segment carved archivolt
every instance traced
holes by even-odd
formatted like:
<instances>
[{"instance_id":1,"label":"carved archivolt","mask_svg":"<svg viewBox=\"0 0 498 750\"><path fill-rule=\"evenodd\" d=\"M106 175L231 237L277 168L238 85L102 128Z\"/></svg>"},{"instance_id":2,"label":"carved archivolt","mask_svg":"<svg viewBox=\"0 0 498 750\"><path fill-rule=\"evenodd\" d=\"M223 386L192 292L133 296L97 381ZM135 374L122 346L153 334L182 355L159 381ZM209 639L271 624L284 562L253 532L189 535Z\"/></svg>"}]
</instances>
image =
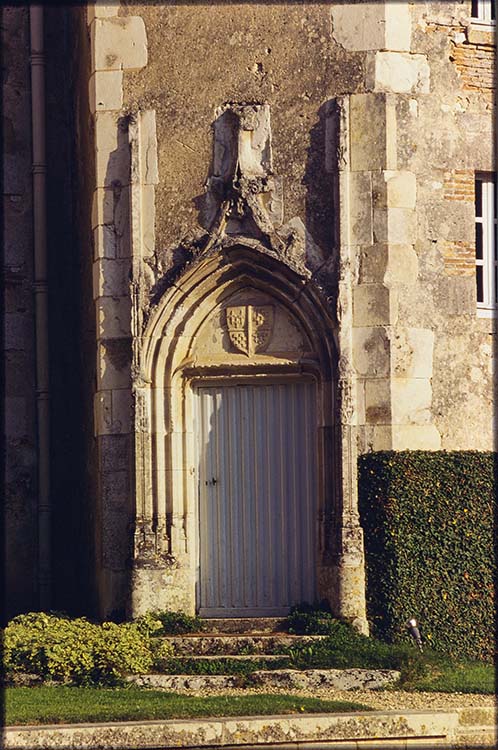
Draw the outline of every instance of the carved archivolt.
<instances>
[{"instance_id":1,"label":"carved archivolt","mask_svg":"<svg viewBox=\"0 0 498 750\"><path fill-rule=\"evenodd\" d=\"M354 415L353 371L347 350L338 363L338 324L329 304L339 290L318 287L325 260L298 216L283 224L280 185L272 170L268 105L227 105L217 115L212 173L207 185L204 227L207 232L182 265L172 270L162 282L168 285L142 328L138 312L133 365L137 425L135 447L136 505L135 566L167 568L169 585L190 589L184 596L189 608L194 611L198 536L195 411L195 387L212 382L262 379L311 378L316 382L319 483L317 540L325 595L338 599L343 595L332 589L334 558L349 556L356 561L359 536L350 534L343 510L354 508L355 437L351 425ZM339 294L343 311L347 311L347 297ZM338 539L344 526L344 544Z\"/></svg>"},{"instance_id":2,"label":"carved archivolt","mask_svg":"<svg viewBox=\"0 0 498 750\"><path fill-rule=\"evenodd\" d=\"M237 243L195 263L164 296L152 315L142 340L141 368L150 391L150 428L148 444L138 443L137 448L144 455L136 457L137 470L147 473L146 477L137 477L137 507L143 510L146 525L166 531L167 545L164 564L183 558L188 566L196 563L191 547L196 537L195 441L193 430L193 404L195 383L202 379L262 377L313 377L317 383L319 428L330 426L335 411L332 375L336 360L330 313L316 289L280 262L241 240ZM156 554L165 549L164 538L156 541ZM332 483L323 480L322 487L332 487ZM334 463L323 457L322 466ZM331 502L324 495L320 504ZM139 492L149 493L140 500Z\"/></svg>"}]
</instances>

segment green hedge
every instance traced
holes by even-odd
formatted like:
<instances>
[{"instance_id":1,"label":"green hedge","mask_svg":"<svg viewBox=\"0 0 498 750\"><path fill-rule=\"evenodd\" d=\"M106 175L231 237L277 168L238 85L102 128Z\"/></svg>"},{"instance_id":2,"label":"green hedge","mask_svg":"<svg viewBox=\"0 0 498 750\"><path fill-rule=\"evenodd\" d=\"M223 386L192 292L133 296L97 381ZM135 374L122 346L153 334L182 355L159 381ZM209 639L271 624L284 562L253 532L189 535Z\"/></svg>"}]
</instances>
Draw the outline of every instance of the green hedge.
<instances>
[{"instance_id":1,"label":"green hedge","mask_svg":"<svg viewBox=\"0 0 498 750\"><path fill-rule=\"evenodd\" d=\"M359 458L359 506L364 531L367 569L367 608L374 635L393 643L406 635L405 622L410 616L419 619L422 635L426 643L453 656L490 659L495 653L495 620L494 600L496 567L494 529L496 515L497 455L489 452L461 451L455 452L404 451L368 453Z\"/></svg>"}]
</instances>

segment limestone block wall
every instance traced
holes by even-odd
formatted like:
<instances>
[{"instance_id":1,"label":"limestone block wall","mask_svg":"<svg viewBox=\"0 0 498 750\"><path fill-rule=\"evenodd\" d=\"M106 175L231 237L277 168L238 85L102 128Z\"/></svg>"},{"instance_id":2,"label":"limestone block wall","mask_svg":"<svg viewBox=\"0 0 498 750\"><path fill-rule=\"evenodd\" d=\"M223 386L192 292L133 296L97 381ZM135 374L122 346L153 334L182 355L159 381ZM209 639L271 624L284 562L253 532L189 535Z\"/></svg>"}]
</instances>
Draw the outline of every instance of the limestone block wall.
<instances>
[{"instance_id":1,"label":"limestone block wall","mask_svg":"<svg viewBox=\"0 0 498 750\"><path fill-rule=\"evenodd\" d=\"M211 171L214 119L226 102L269 101L274 121L274 170L285 192L284 206L271 209L281 224L289 221L288 236L301 235L314 268L326 261L334 265L331 179L325 168L325 113L319 108L336 92L361 86L361 55L346 53L330 38L330 14L326 5L297 10L295 6L235 6L228 12L225 6L98 5L88 7L87 19L91 57L89 100L95 132L95 183L92 218L94 241L94 292L97 327L97 381L94 412L95 434L98 446L100 524L99 550L101 600L111 610L126 598L130 559L135 558L132 584L137 608L153 604L155 588L170 588L170 605L186 606L187 583L183 584L180 571L153 573L154 561L136 562L156 550L157 534L144 523L153 492L144 469L143 429L150 421L148 390L140 372L140 337L151 306L162 296L168 270L185 261L208 226L209 203L204 185ZM184 536L183 517L170 520L172 535ZM308 44L316 46L317 57L309 58ZM172 538L177 557L180 545Z\"/></svg>"},{"instance_id":2,"label":"limestone block wall","mask_svg":"<svg viewBox=\"0 0 498 750\"><path fill-rule=\"evenodd\" d=\"M153 234L153 195L149 192L154 178L148 163L143 176L144 188L132 189L132 164L129 134L130 120L123 110L122 82L124 71L139 69L147 63L147 45L143 21L140 17L118 18L119 4L105 5L88 5L86 20L90 57L87 103L93 127L93 158L95 169L93 186L91 224L93 235L93 291L96 333L96 381L94 393L93 418L97 460L96 558L100 602L105 602L103 614L123 610L128 591L127 571L132 553L130 537L133 521L133 435L131 374L133 353L132 336L132 318L134 270L132 237L136 238L136 252L141 252L142 235L131 219L133 210L138 211L138 222L146 221L146 243ZM147 161L154 123L146 118L142 131L143 159ZM132 208L132 198L140 203L140 208Z\"/></svg>"},{"instance_id":3,"label":"limestone block wall","mask_svg":"<svg viewBox=\"0 0 498 750\"><path fill-rule=\"evenodd\" d=\"M356 5L347 5L331 10L335 34L347 48L356 49L360 47L366 51L365 93L352 94L340 104L345 113L342 124L343 138L347 144L347 157L343 160L339 193L341 209L341 245L348 246L352 269L352 317L341 324L352 326L353 377L356 387L356 419L359 451L413 448L440 448L440 437L432 419L432 358L434 335L430 326L408 325L400 312L403 294L417 282L419 263L415 247L417 226L417 176L410 164L403 164L399 152L399 102L409 96L414 103L428 95L430 90L430 70L427 57L412 51L412 20L408 3L398 3L394 6L378 4L369 6L371 24L359 35L354 32L361 22Z\"/></svg>"},{"instance_id":4,"label":"limestone block wall","mask_svg":"<svg viewBox=\"0 0 498 750\"><path fill-rule=\"evenodd\" d=\"M400 304L400 313L408 324L431 328L434 333L434 355L432 375L432 411L434 423L440 435L442 448L492 450L494 446L494 424L495 320L477 315L475 273L472 267L475 254L474 201L473 189L475 171L493 172L495 168L495 151L496 133L493 120L491 79L485 72L470 85L468 76L457 63L461 53L481 71L482 59L495 60L494 31L470 22L470 3L432 3L425 7L415 3L412 7L413 23L412 48L418 53L426 54L431 73L430 95L419 99L416 106L409 101L399 103L398 115L403 126L399 145L401 162L417 174L417 233L415 246L419 260L419 277ZM483 43L487 50L478 50Z\"/></svg>"},{"instance_id":5,"label":"limestone block wall","mask_svg":"<svg viewBox=\"0 0 498 750\"><path fill-rule=\"evenodd\" d=\"M493 122L491 108L489 66L494 57L491 32L477 30L470 20L470 5L446 3L414 4L396 3L396 20L385 16L383 48L375 52L379 32L373 20L371 30L357 34L356 7L351 5L332 10L336 33L350 49L365 49L367 56L365 84L368 92L349 96L347 124L349 153L340 214L346 215L342 241L350 244L353 269L353 323L359 450L493 448L493 321L480 319L476 307L474 223L474 172L493 172ZM380 4L369 8L373 19L387 12Z\"/></svg>"},{"instance_id":6,"label":"limestone block wall","mask_svg":"<svg viewBox=\"0 0 498 750\"><path fill-rule=\"evenodd\" d=\"M29 7L2 7L2 39L4 74L3 93L3 254L5 287L4 306L4 320L5 452L4 538L6 561L5 594L9 612L18 612L37 605L37 500L34 314L32 249L32 207L30 113L31 97L29 59L26 52L29 48Z\"/></svg>"},{"instance_id":7,"label":"limestone block wall","mask_svg":"<svg viewBox=\"0 0 498 750\"><path fill-rule=\"evenodd\" d=\"M344 492L354 499L356 450L493 448L493 320L477 316L473 258L474 240L473 172L494 170L490 68L495 50L491 36L470 22L470 2L277 4L122 4L89 6L86 20L91 58L88 99L94 136L95 173L92 220L97 379L94 403L95 438L98 448L101 596L106 603L126 600L129 562L141 550L154 548L145 519L152 492L145 470L133 457L144 456L143 437L151 420L148 387L141 370L141 336L151 311L182 268L210 237L212 213L209 192L213 166L214 122L229 104L255 102L269 106L275 187L271 215L275 227L301 237L307 271L325 288L339 321L335 335L341 355L336 372L341 401L341 434L350 441L341 458ZM339 112L340 145L336 152L328 130L335 111ZM354 500L347 511L354 520Z\"/></svg>"}]
</instances>

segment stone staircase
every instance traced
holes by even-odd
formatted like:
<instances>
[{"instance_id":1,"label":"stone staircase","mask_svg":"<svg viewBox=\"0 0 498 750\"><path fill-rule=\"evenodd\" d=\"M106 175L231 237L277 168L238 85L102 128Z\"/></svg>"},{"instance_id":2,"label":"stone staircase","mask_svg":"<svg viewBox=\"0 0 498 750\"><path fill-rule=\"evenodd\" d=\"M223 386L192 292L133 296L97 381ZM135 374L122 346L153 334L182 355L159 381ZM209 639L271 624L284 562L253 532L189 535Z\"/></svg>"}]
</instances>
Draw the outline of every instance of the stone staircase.
<instances>
[{"instance_id":1,"label":"stone staircase","mask_svg":"<svg viewBox=\"0 0 498 750\"><path fill-rule=\"evenodd\" d=\"M495 707L471 707L457 709L459 721L455 736L455 745L463 750L465 747L469 750L479 748L494 748L498 747L497 711Z\"/></svg>"},{"instance_id":2,"label":"stone staircase","mask_svg":"<svg viewBox=\"0 0 498 750\"><path fill-rule=\"evenodd\" d=\"M377 688L396 681L400 674L393 670L347 669L316 669L298 670L292 668L292 659L288 652L291 647L314 644L325 636L317 635L293 635L284 631L284 618L230 619L206 619L206 630L193 634L163 637L174 647L174 659L164 661L162 668L153 674L128 677L131 682L143 686L172 690L187 689L196 690L238 687L279 687L289 689L299 689L317 687L327 687L339 689Z\"/></svg>"}]
</instances>

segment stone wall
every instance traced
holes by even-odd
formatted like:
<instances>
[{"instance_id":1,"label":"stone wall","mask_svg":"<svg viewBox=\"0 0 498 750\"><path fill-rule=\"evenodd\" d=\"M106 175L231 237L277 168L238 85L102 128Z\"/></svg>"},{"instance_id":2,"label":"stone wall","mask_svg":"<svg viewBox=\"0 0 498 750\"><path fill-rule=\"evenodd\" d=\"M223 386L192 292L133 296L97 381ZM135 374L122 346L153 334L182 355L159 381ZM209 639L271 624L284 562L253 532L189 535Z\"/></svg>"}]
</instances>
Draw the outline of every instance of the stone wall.
<instances>
[{"instance_id":1,"label":"stone wall","mask_svg":"<svg viewBox=\"0 0 498 750\"><path fill-rule=\"evenodd\" d=\"M433 398L432 409L434 423L441 436L441 447L445 449L494 449L494 391L493 376L495 365L494 337L495 322L477 315L475 281L472 265L474 254L474 220L473 175L475 171L493 172L495 166L492 103L487 82L472 90L468 88L453 59L458 48L472 45L478 28L469 21L470 4L433 3L426 6L415 4L413 8L414 22L413 48L426 54L431 70L431 95L418 101L415 114L409 116L411 102L401 103L404 131L401 141L403 157L417 173L417 250L420 270L418 280L399 310L404 320L429 326L435 333L432 379ZM488 47L488 54L495 56L495 47ZM486 40L491 41L491 31Z\"/></svg>"},{"instance_id":2,"label":"stone wall","mask_svg":"<svg viewBox=\"0 0 498 750\"><path fill-rule=\"evenodd\" d=\"M452 449L463 448L492 449L494 442L493 419L493 321L477 316L474 261L474 172L494 170L493 123L487 80L471 91L454 65L455 48L475 38L469 15L470 8L454 3L431 3L410 5L411 34L395 35L392 50L368 52L367 85L371 93L350 96L349 132L350 150L348 173L349 217L353 267L359 266L353 304L354 345L360 450L437 448ZM354 5L341 9L345 41L356 49L361 43L367 51L373 44L372 35L362 39L354 33ZM397 3L396 13L407 13L407 5Z\"/></svg>"},{"instance_id":3,"label":"stone wall","mask_svg":"<svg viewBox=\"0 0 498 750\"><path fill-rule=\"evenodd\" d=\"M408 385L402 365L394 364L397 381L362 376L364 362L359 364L358 409L360 449L423 447L464 448L475 439L477 446L491 448L492 440L490 380L482 393L478 417L474 396L458 418L453 406L454 379L444 365L433 364L431 351L460 351L455 328L474 332L484 346L470 366L488 372L492 366L486 348L492 323L477 319L474 285L473 171L493 169L491 97L492 71L495 51L492 34L470 22L470 3L434 3L413 5L401 3L383 9L377 4L363 4L360 16L356 5L299 7L235 8L228 13L227 8L123 6L119 16L140 16L144 20L148 43L148 63L140 72L124 73L124 110L154 109L156 113L160 180L156 188L155 252L146 260L153 280L180 261L203 228L204 184L209 172L213 113L222 101L263 100L270 103L275 171L284 184L284 220L298 214L325 258L334 254L334 218L332 204L323 197L333 191L332 179L325 169L325 103L345 93L351 96L351 136L355 149L351 198L353 242L358 244L358 287L354 294L358 329L370 328L373 337L392 336L399 357L418 356L425 374ZM359 329L356 350L358 363L373 345ZM468 378L461 373L458 391L466 394ZM432 385L438 392L437 409L432 402ZM470 434L465 426L470 420L476 427Z\"/></svg>"},{"instance_id":4,"label":"stone wall","mask_svg":"<svg viewBox=\"0 0 498 750\"><path fill-rule=\"evenodd\" d=\"M362 584L361 534L355 513L355 457L358 452L382 449L492 449L496 323L477 314L474 269L474 173L494 171L493 82L495 43L491 29L470 21L470 2L407 3L115 4L46 11L48 148L48 198L52 451L54 602L76 612L83 596L89 606L95 593L103 614L122 614L130 598L130 565L145 587L155 560L136 565L137 555L152 546L163 563L173 546L184 547L185 569L179 572L180 554L159 575L183 607L194 577L188 535L197 533L167 478L146 474L151 457L145 434L151 430L151 403L164 403L163 382L152 393L141 358L148 324L182 273L215 241L238 225L261 247L300 277L307 294L316 288L328 311L334 395L324 397L323 442L335 455L324 469L337 497L319 521L334 537L341 562L323 570L331 588L342 586L344 602L357 596ZM4 102L5 309L7 481L6 524L13 611L34 607L37 598L36 403L32 249L29 36L28 9L7 7L3 12L6 72ZM226 125L232 115L242 123L237 134L241 169L256 170L258 178L239 199L251 207L253 225L241 225L223 209L215 186L240 190L224 171L234 135ZM153 500L162 481L169 489L167 509ZM171 447L177 471L182 437L174 431ZM143 521L148 513L155 513L155 530ZM252 105L258 125L244 121Z\"/></svg>"},{"instance_id":5,"label":"stone wall","mask_svg":"<svg viewBox=\"0 0 498 750\"><path fill-rule=\"evenodd\" d=\"M205 6L197 4L142 6L124 5L119 10L120 16L140 16L145 24L148 46L148 64L139 72L124 73L124 106L127 111L155 109L157 123L159 184L156 189L156 233L155 256L148 261L157 276L182 259L182 247L205 230L205 183L210 174L213 146L213 125L216 110L227 102L267 102L271 109L274 171L283 184L283 223L298 215L304 220L314 241L327 257L332 253L332 223L330 193L330 176L326 173L324 161L325 141L323 104L338 94L361 90L363 83L363 54L345 51L331 36L330 9L326 4L299 6L291 2L278 4L237 4L229 8L224 4Z\"/></svg>"},{"instance_id":6,"label":"stone wall","mask_svg":"<svg viewBox=\"0 0 498 750\"><path fill-rule=\"evenodd\" d=\"M216 155L216 127L229 103L265 103L271 113L272 199L270 214L274 231L300 237L307 251L306 268L326 291L339 321L335 336L341 357L337 375L344 419L341 427L343 488L354 516L355 450L493 448L493 320L477 317L474 272L473 174L494 169L489 69L495 54L490 34L470 23L470 3L377 3L300 5L280 4L90 5L86 19L90 52L89 105L94 130L93 235L93 284L97 347L97 382L94 405L98 476L98 563L103 571L101 597L112 608L126 597L127 565L152 532L141 525L133 543L129 531L156 492L139 463L150 461L142 438L150 408L140 360L143 333L149 317L172 282L208 241L217 207L210 192Z\"/></svg>"},{"instance_id":7,"label":"stone wall","mask_svg":"<svg viewBox=\"0 0 498 750\"><path fill-rule=\"evenodd\" d=\"M9 613L21 611L37 605L37 481L33 269L31 153L31 98L29 56L29 7L3 7L2 12L2 37L4 73L3 112L3 169L5 317L4 322L5 369L5 453L6 467L4 543L7 561L5 594Z\"/></svg>"}]
</instances>

